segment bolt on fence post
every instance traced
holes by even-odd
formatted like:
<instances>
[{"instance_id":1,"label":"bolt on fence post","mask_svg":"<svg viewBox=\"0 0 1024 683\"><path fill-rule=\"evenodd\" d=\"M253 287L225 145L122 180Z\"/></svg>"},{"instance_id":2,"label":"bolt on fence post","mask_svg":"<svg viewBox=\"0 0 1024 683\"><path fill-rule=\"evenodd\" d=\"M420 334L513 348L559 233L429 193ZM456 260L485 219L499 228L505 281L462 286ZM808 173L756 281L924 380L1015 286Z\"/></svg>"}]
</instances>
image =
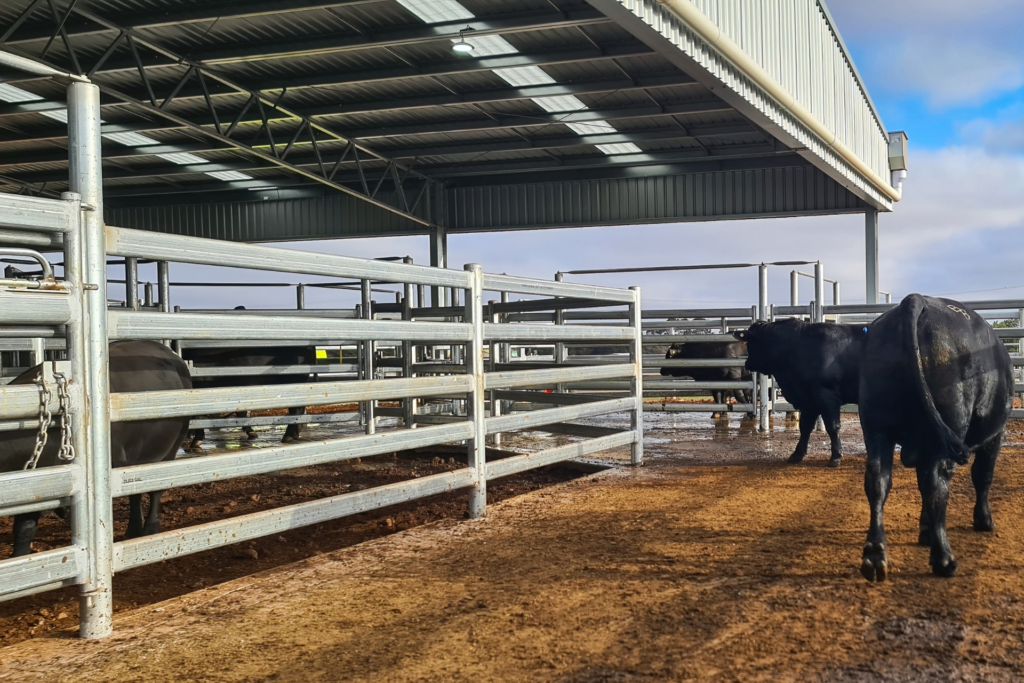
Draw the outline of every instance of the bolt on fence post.
<instances>
[{"instance_id":1,"label":"bolt on fence post","mask_svg":"<svg viewBox=\"0 0 1024 683\"><path fill-rule=\"evenodd\" d=\"M403 376L407 378L413 377L414 347L412 341L404 341L402 345ZM412 321L413 285L409 283L403 283L402 308L402 321ZM418 400L414 397L408 397L403 400L403 421L406 428L415 428L415 414ZM407 256L403 258L403 264L412 264L413 259Z\"/></svg>"},{"instance_id":2,"label":"bolt on fence post","mask_svg":"<svg viewBox=\"0 0 1024 683\"><path fill-rule=\"evenodd\" d=\"M360 345L363 350L362 359L363 379L371 381L374 377L373 359L374 353L374 341L361 341ZM367 279L361 279L362 317L367 320L372 320L371 282ZM374 434L376 425L374 400L364 401L365 430L366 434Z\"/></svg>"},{"instance_id":3,"label":"bolt on fence post","mask_svg":"<svg viewBox=\"0 0 1024 683\"><path fill-rule=\"evenodd\" d=\"M84 401L84 419L75 421L85 429L84 438L86 448L79 452L85 468L86 478L84 494L88 545L87 579L80 592L80 635L84 638L102 638L112 633L112 603L113 515L110 483L111 467L109 442L110 424L108 365L106 259L104 230L100 124L100 92L96 85L76 82L67 87L70 186L92 210L83 213L82 231L77 258L73 253L67 262L74 267L81 265L81 286L75 293L77 300L83 303L78 330L72 330L68 335L78 371L79 390ZM84 284L96 288L86 290Z\"/></svg>"},{"instance_id":4,"label":"bolt on fence post","mask_svg":"<svg viewBox=\"0 0 1024 683\"><path fill-rule=\"evenodd\" d=\"M472 326L473 333L466 362L466 370L474 379L473 389L469 403L469 415L474 427L474 436L468 446L468 465L476 470L476 484L470 489L469 500L469 518L476 518L486 515L486 430L484 369L483 358L484 335L483 306L483 275L481 266L477 264L467 264L463 267L471 274L471 288L466 290L464 320Z\"/></svg>"},{"instance_id":5,"label":"bolt on fence post","mask_svg":"<svg viewBox=\"0 0 1024 683\"><path fill-rule=\"evenodd\" d=\"M644 455L643 444L643 347L642 310L641 287L632 285L629 289L634 293L633 301L629 305L630 326L634 329L635 337L630 347L630 361L635 367L635 371L630 383L631 392L635 399L634 407L630 414L631 429L635 434L634 440L631 446L631 465L636 466L643 464Z\"/></svg>"}]
</instances>

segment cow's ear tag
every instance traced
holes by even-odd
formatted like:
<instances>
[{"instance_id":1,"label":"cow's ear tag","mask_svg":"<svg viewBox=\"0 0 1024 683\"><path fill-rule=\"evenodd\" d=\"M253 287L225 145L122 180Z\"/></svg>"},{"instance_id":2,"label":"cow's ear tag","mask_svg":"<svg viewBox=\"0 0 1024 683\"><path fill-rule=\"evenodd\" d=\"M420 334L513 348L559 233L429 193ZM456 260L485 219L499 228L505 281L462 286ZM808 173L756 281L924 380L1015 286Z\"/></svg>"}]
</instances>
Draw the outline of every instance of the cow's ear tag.
<instances>
[{"instance_id":1,"label":"cow's ear tag","mask_svg":"<svg viewBox=\"0 0 1024 683\"><path fill-rule=\"evenodd\" d=\"M867 334L868 332L868 328L869 327L865 326L862 328L864 333Z\"/></svg>"}]
</instances>

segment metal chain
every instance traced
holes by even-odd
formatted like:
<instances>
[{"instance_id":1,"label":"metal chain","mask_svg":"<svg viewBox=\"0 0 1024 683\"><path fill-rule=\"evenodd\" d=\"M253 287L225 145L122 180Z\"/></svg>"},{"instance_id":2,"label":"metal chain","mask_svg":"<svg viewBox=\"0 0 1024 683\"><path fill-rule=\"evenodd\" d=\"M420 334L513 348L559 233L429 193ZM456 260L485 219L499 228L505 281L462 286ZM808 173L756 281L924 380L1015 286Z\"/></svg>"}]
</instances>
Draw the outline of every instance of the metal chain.
<instances>
[{"instance_id":1,"label":"metal chain","mask_svg":"<svg viewBox=\"0 0 1024 683\"><path fill-rule=\"evenodd\" d=\"M66 461L72 461L76 455L71 439L72 425L71 410L71 401L69 393L67 377L62 373L54 372L54 376L57 384L58 398L61 411L61 444L58 453L58 459Z\"/></svg>"},{"instance_id":2,"label":"metal chain","mask_svg":"<svg viewBox=\"0 0 1024 683\"><path fill-rule=\"evenodd\" d=\"M48 439L48 430L52 422L52 415L48 406L52 395L46 383L43 371L40 369L39 376L35 379L40 391L39 420L39 428L34 449L31 457L24 466L23 470L32 470L36 468Z\"/></svg>"}]
</instances>

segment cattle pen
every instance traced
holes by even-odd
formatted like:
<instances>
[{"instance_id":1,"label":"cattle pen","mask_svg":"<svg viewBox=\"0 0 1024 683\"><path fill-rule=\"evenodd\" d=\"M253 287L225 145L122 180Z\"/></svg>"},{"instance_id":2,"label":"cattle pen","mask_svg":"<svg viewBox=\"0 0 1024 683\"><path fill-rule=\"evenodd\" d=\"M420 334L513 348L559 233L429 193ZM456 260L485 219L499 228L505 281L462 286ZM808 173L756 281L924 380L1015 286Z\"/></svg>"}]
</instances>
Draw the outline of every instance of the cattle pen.
<instances>
[{"instance_id":1,"label":"cattle pen","mask_svg":"<svg viewBox=\"0 0 1024 683\"><path fill-rule=\"evenodd\" d=\"M960 577L941 585L919 572L913 476L901 470L889 504L894 581L867 588L855 573L863 520L864 441L855 414L841 416L848 459L827 471L821 437L813 437L804 467L784 464L797 435L779 414L793 410L769 377L746 373L742 353L705 354L756 323L790 318L864 326L891 308L897 280L880 271L879 251L908 174L908 134L887 129L823 0L11 0L0 3L0 263L0 546L0 680L407 681L872 680L1013 680L1024 677L1024 594L1016 573L1024 538L1012 512L1024 502L1024 430L1011 422L993 496L998 536L973 534L966 504L950 508L950 533L964 553ZM643 243L657 224L679 232L669 258L644 243L641 257L553 248L509 266L492 233L597 236L587 228L615 228ZM856 254L854 278L809 240L695 256L700 234L737 235L735 220L769 219L808 227ZM126 341L156 348L193 386L174 390L112 390L111 345ZM660 299L645 277L655 271L749 275L749 300ZM183 447L160 462L129 462L117 425L168 422L187 433ZM1018 371L1024 367L1024 300L964 301L995 326ZM966 498L968 473L953 480L953 499ZM137 521L143 493L151 503L140 535Z\"/></svg>"}]
</instances>

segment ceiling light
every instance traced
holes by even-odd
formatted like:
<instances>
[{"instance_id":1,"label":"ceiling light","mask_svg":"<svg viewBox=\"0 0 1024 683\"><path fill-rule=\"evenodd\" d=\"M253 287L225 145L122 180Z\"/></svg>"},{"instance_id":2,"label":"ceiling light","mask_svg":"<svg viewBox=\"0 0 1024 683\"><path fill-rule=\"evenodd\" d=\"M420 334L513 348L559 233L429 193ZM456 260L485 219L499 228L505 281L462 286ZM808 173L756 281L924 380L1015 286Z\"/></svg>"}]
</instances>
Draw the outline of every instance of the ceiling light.
<instances>
[{"instance_id":1,"label":"ceiling light","mask_svg":"<svg viewBox=\"0 0 1024 683\"><path fill-rule=\"evenodd\" d=\"M468 54L474 50L474 45L466 41L464 35L466 31L474 31L475 29L469 26L459 32L459 41L452 44L452 50L458 53Z\"/></svg>"},{"instance_id":2,"label":"ceiling light","mask_svg":"<svg viewBox=\"0 0 1024 683\"><path fill-rule=\"evenodd\" d=\"M228 171L224 171L206 172L206 174L215 178L226 181L239 180L247 180L252 179L252 176L236 171L230 170Z\"/></svg>"}]
</instances>

